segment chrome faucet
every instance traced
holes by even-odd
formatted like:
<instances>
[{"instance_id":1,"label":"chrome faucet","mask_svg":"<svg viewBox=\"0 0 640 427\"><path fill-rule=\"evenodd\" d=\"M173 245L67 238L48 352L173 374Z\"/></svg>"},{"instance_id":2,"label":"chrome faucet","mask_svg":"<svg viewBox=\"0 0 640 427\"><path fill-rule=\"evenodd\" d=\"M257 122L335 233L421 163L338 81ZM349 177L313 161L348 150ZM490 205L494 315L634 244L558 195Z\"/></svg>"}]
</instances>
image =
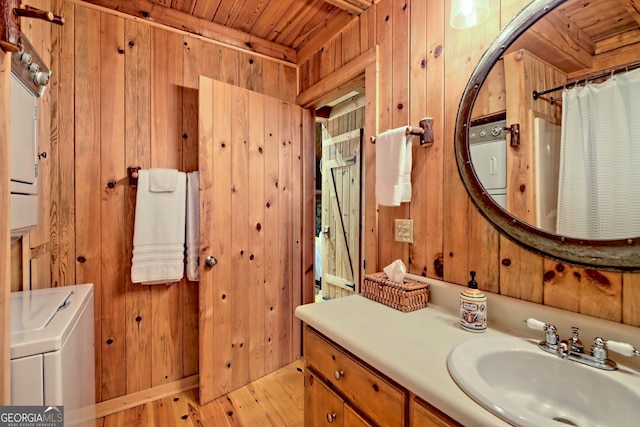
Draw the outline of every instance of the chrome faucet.
<instances>
[{"instance_id":1,"label":"chrome faucet","mask_svg":"<svg viewBox=\"0 0 640 427\"><path fill-rule=\"evenodd\" d=\"M584 347L579 338L579 328L572 326L572 336L570 340L559 340L556 327L554 325L545 323L532 318L522 321L527 326L532 329L546 332L545 341L540 341L538 345L542 350L566 359L604 370L613 370L617 369L616 363L608 358L607 350L613 351L628 357L636 356L640 356L640 351L635 349L631 344L619 342L611 340L605 340L600 337L595 338L589 354L584 352Z\"/></svg>"},{"instance_id":2,"label":"chrome faucet","mask_svg":"<svg viewBox=\"0 0 640 427\"><path fill-rule=\"evenodd\" d=\"M570 345L570 352L577 353L584 353L584 347L578 336L579 332L579 328L575 327L572 327L572 337Z\"/></svg>"}]
</instances>

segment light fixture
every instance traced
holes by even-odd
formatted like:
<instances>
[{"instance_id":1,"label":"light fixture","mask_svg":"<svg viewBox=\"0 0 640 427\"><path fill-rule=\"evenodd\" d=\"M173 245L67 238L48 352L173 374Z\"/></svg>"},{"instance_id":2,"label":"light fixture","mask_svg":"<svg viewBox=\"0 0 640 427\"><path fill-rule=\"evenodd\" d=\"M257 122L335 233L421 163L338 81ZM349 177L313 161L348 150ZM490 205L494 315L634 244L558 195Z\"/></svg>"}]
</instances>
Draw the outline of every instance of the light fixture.
<instances>
[{"instance_id":1,"label":"light fixture","mask_svg":"<svg viewBox=\"0 0 640 427\"><path fill-rule=\"evenodd\" d=\"M452 0L450 19L450 24L453 29L466 29L477 25L489 17L490 9L489 0Z\"/></svg>"}]
</instances>

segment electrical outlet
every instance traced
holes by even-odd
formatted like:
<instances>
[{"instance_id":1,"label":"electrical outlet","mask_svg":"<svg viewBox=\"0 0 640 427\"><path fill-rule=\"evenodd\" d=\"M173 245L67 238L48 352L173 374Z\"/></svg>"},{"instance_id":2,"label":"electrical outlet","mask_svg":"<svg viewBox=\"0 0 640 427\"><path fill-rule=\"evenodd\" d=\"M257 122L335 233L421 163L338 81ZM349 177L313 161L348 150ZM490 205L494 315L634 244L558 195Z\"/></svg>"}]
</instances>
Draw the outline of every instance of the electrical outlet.
<instances>
[{"instance_id":1,"label":"electrical outlet","mask_svg":"<svg viewBox=\"0 0 640 427\"><path fill-rule=\"evenodd\" d=\"M395 241L399 242L412 243L414 242L413 233L413 220L407 219L395 219Z\"/></svg>"}]
</instances>

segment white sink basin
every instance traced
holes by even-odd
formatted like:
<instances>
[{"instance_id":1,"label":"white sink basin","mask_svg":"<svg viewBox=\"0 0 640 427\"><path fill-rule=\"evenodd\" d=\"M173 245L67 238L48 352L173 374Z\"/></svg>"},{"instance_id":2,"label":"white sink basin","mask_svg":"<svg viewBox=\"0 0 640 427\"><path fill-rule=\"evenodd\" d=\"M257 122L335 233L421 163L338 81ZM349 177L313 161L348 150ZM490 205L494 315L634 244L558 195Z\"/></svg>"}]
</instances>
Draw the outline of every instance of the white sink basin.
<instances>
[{"instance_id":1,"label":"white sink basin","mask_svg":"<svg viewBox=\"0 0 640 427\"><path fill-rule=\"evenodd\" d=\"M572 362L540 350L537 346L537 341L514 337L487 337L469 340L458 345L448 354L447 365L451 376L463 391L482 406L509 423L518 426L551 426L560 427L568 425L583 426L640 426L640 373L620 365L618 371L605 371Z\"/></svg>"}]
</instances>

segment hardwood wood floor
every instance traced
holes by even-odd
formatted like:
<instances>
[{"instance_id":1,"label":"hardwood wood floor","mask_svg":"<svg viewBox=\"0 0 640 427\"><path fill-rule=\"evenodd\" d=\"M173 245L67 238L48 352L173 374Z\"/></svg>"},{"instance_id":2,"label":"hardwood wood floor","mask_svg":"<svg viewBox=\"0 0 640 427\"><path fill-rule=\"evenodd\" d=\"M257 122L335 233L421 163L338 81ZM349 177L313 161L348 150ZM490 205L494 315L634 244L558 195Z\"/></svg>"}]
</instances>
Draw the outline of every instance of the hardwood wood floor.
<instances>
[{"instance_id":1,"label":"hardwood wood floor","mask_svg":"<svg viewBox=\"0 0 640 427\"><path fill-rule=\"evenodd\" d=\"M197 389L191 390L145 404L111 415L96 420L96 427L166 427L177 426L184 427L235 426L252 427L256 426L265 427L271 426L296 427L304 425L303 410L303 384L304 380L302 360L298 360L281 369L230 393L204 406L197 404Z\"/></svg>"}]
</instances>

